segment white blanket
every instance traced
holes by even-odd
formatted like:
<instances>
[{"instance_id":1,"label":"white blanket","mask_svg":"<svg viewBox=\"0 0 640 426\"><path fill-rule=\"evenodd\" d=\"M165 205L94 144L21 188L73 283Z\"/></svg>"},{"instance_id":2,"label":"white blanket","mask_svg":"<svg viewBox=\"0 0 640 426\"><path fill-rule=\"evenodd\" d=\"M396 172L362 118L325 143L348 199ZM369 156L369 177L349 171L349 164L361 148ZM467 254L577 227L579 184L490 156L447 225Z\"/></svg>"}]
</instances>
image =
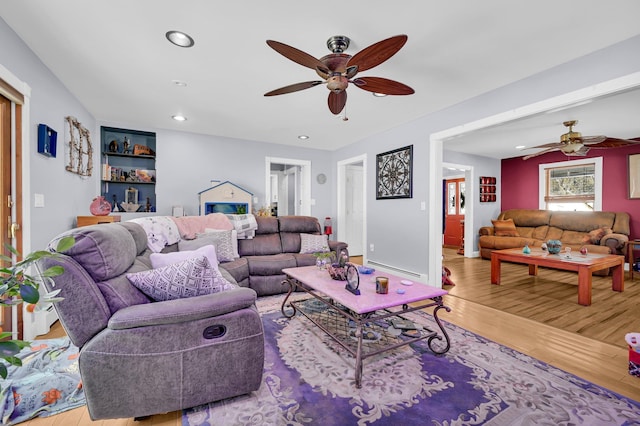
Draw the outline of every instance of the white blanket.
<instances>
[{"instance_id":1,"label":"white blanket","mask_svg":"<svg viewBox=\"0 0 640 426\"><path fill-rule=\"evenodd\" d=\"M137 218L129 220L131 222L138 223L145 231L147 235L147 244L150 250L157 253L161 251L165 246L177 243L180 239L180 234L176 224L169 216L150 216L148 217Z\"/></svg>"},{"instance_id":2,"label":"white blanket","mask_svg":"<svg viewBox=\"0 0 640 426\"><path fill-rule=\"evenodd\" d=\"M255 235L255 231L257 228L257 222L253 214L228 214L226 215L231 222L237 232L237 239L252 239Z\"/></svg>"}]
</instances>

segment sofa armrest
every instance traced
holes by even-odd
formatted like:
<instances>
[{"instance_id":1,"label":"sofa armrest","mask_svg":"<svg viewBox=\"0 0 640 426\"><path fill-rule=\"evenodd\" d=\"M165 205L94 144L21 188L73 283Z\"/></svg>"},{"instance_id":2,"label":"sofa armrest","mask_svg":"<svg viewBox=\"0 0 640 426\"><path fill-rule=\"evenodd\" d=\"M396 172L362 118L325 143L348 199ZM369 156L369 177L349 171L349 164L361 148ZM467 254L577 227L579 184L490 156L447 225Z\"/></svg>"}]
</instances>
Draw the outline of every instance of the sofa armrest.
<instances>
[{"instance_id":1,"label":"sofa armrest","mask_svg":"<svg viewBox=\"0 0 640 426\"><path fill-rule=\"evenodd\" d=\"M219 293L188 298L137 305L122 309L113 314L108 323L108 329L118 330L155 325L172 324L192 321L200 319L214 317L252 306L256 302L257 295L254 290L247 288L239 288Z\"/></svg>"},{"instance_id":2,"label":"sofa armrest","mask_svg":"<svg viewBox=\"0 0 640 426\"><path fill-rule=\"evenodd\" d=\"M617 253L622 253L625 244L628 240L628 236L622 234L613 233L603 236L600 242L600 245L610 247L612 253L616 254Z\"/></svg>"},{"instance_id":3,"label":"sofa armrest","mask_svg":"<svg viewBox=\"0 0 640 426\"><path fill-rule=\"evenodd\" d=\"M330 250L336 254L336 260L338 255L342 252L344 252L347 256L348 258L349 254L348 249L348 244L343 242L329 240L329 246Z\"/></svg>"},{"instance_id":4,"label":"sofa armrest","mask_svg":"<svg viewBox=\"0 0 640 426\"><path fill-rule=\"evenodd\" d=\"M482 236L490 236L494 235L494 228L491 226L484 226L479 229L479 235Z\"/></svg>"}]
</instances>

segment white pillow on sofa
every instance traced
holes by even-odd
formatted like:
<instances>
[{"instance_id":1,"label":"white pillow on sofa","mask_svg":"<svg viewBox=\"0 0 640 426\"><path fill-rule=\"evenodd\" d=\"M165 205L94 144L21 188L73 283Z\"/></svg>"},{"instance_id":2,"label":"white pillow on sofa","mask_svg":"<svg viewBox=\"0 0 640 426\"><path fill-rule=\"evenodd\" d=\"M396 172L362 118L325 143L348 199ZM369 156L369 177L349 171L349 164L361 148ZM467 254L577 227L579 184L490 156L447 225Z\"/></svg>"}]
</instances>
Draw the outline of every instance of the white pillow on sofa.
<instances>
[{"instance_id":1,"label":"white pillow on sofa","mask_svg":"<svg viewBox=\"0 0 640 426\"><path fill-rule=\"evenodd\" d=\"M301 245L300 254L310 253L329 252L328 235L318 235L312 234L300 233Z\"/></svg>"},{"instance_id":2,"label":"white pillow on sofa","mask_svg":"<svg viewBox=\"0 0 640 426\"><path fill-rule=\"evenodd\" d=\"M217 258L219 262L228 262L239 258L237 251L234 251L232 233L234 231L229 230L225 231L220 231L195 234L197 235L196 239L190 240L181 240L178 244L179 251L190 250L194 250L205 245L213 245L215 246Z\"/></svg>"},{"instance_id":3,"label":"white pillow on sofa","mask_svg":"<svg viewBox=\"0 0 640 426\"><path fill-rule=\"evenodd\" d=\"M150 255L150 259L153 269L157 269L163 267L186 260L193 257L206 256L209 261L212 268L218 270L218 264L219 264L216 253L215 246L211 244L207 244L194 250L188 250L165 253L153 253Z\"/></svg>"}]
</instances>

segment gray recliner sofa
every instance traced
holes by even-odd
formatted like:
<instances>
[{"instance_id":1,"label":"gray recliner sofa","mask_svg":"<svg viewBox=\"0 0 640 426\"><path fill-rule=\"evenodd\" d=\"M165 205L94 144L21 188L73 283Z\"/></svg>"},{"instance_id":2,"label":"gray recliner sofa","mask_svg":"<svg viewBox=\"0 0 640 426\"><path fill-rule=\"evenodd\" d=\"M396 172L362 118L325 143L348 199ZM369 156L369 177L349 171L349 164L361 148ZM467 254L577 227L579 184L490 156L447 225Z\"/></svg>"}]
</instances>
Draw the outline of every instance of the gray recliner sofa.
<instances>
[{"instance_id":1,"label":"gray recliner sofa","mask_svg":"<svg viewBox=\"0 0 640 426\"><path fill-rule=\"evenodd\" d=\"M321 234L320 224L317 218L309 216L296 216L262 217L257 216L256 221L258 226L253 239L238 239L238 251L240 258L234 261L221 263L220 267L228 271L240 286L253 288L259 296L276 294L286 292L289 287L281 284L286 277L281 271L286 268L315 265L317 259L313 254L301 253L301 233L317 235ZM348 244L338 241L328 240L329 249L333 254L335 260L339 254L344 253L348 258Z\"/></svg>"},{"instance_id":2,"label":"gray recliner sofa","mask_svg":"<svg viewBox=\"0 0 640 426\"><path fill-rule=\"evenodd\" d=\"M124 222L97 225L73 229L54 239L48 248L52 251L60 237L71 235L77 240L73 247L59 256L42 261L41 267L62 266L65 273L44 284L49 291L59 289L62 300L54 305L61 322L72 342L80 348L79 365L89 413L92 419L139 417L178 410L251 392L259 388L262 378L264 358L264 338L262 322L255 306L256 292L249 288L237 288L219 293L169 301L153 302L129 282L125 274L151 269L146 233L135 223Z\"/></svg>"}]
</instances>

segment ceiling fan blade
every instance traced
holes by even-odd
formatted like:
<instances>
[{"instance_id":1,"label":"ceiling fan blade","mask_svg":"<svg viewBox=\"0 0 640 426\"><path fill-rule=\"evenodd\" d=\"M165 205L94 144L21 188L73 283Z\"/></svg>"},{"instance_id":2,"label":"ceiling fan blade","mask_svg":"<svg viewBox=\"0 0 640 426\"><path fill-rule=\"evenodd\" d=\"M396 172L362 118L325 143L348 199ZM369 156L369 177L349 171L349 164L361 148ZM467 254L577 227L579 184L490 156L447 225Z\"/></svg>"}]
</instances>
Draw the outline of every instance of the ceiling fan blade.
<instances>
[{"instance_id":1,"label":"ceiling fan blade","mask_svg":"<svg viewBox=\"0 0 640 426\"><path fill-rule=\"evenodd\" d=\"M555 147L559 149L561 146L562 148L562 143L556 142L552 142L554 143L549 143L547 144L530 147L522 148L525 149L536 149L547 148L551 148Z\"/></svg>"},{"instance_id":2,"label":"ceiling fan blade","mask_svg":"<svg viewBox=\"0 0 640 426\"><path fill-rule=\"evenodd\" d=\"M298 83L273 90L264 94L264 96L273 96L285 94L294 92L310 88L318 85L324 83L323 81L310 81L306 82Z\"/></svg>"},{"instance_id":3,"label":"ceiling fan blade","mask_svg":"<svg viewBox=\"0 0 640 426\"><path fill-rule=\"evenodd\" d=\"M346 104L347 98L347 94L346 90L343 90L339 92L330 92L328 99L328 105L330 110L334 115L338 115L344 108Z\"/></svg>"},{"instance_id":4,"label":"ceiling fan blade","mask_svg":"<svg viewBox=\"0 0 640 426\"><path fill-rule=\"evenodd\" d=\"M549 148L538 152L533 154L528 155L523 157L523 160L527 160L533 157L535 157L549 152L556 151L560 149L559 147L552 147L554 148Z\"/></svg>"},{"instance_id":5,"label":"ceiling fan blade","mask_svg":"<svg viewBox=\"0 0 640 426\"><path fill-rule=\"evenodd\" d=\"M353 80L353 84L354 84L361 89L372 92L390 95L409 95L415 93L412 88L402 83L384 78L376 77L361 77Z\"/></svg>"},{"instance_id":6,"label":"ceiling fan blade","mask_svg":"<svg viewBox=\"0 0 640 426\"><path fill-rule=\"evenodd\" d=\"M276 41L268 40L265 42L272 48L285 57L301 65L315 70L318 68L322 69L326 67L320 60L298 49Z\"/></svg>"},{"instance_id":7,"label":"ceiling fan blade","mask_svg":"<svg viewBox=\"0 0 640 426\"><path fill-rule=\"evenodd\" d=\"M361 72L379 65L390 58L402 48L406 42L408 38L406 35L398 35L378 42L362 50L349 59L348 65L354 65L358 66L358 72Z\"/></svg>"},{"instance_id":8,"label":"ceiling fan blade","mask_svg":"<svg viewBox=\"0 0 640 426\"><path fill-rule=\"evenodd\" d=\"M640 144L640 141L614 138L610 138L604 137L604 140L598 143L587 143L589 148L597 148L601 149L606 148L615 148L630 145L636 144Z\"/></svg>"}]
</instances>

